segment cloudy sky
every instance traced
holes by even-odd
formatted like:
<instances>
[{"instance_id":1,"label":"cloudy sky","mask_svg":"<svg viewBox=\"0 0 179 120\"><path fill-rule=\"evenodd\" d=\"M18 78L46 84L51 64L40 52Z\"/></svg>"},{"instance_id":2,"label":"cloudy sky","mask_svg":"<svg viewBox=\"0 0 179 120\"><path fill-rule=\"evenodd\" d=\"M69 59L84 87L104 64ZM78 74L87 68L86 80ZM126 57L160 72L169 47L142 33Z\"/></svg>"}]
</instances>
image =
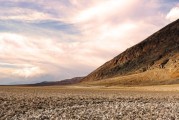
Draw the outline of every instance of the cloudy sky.
<instances>
[{"instance_id":1,"label":"cloudy sky","mask_svg":"<svg viewBox=\"0 0 179 120\"><path fill-rule=\"evenodd\" d=\"M0 0L0 84L32 83L43 81L49 81L60 80L77 76L85 76L105 62L109 60L128 48L143 40L150 35L171 22L179 18L179 0Z\"/></svg>"}]
</instances>

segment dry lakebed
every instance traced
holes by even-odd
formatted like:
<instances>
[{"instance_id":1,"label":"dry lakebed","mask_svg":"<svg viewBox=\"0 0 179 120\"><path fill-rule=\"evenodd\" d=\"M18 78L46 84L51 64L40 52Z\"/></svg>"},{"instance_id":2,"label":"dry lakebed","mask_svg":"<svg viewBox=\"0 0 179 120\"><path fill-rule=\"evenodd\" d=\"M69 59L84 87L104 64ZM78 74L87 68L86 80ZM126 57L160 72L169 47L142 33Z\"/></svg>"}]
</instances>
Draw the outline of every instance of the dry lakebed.
<instances>
[{"instance_id":1,"label":"dry lakebed","mask_svg":"<svg viewBox=\"0 0 179 120\"><path fill-rule=\"evenodd\" d=\"M162 86L131 87L89 87L67 86L63 86L39 87L5 86L0 86L0 120L88 120L134 120L179 120L179 85L164 85Z\"/></svg>"}]
</instances>

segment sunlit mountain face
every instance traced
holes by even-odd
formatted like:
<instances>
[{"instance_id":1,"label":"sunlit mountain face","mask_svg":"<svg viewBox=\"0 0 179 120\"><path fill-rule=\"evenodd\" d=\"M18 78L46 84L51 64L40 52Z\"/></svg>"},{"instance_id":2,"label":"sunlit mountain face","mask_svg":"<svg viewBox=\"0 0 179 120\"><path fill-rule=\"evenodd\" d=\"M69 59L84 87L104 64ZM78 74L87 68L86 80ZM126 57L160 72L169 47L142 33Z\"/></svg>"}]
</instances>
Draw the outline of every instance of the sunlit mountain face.
<instances>
[{"instance_id":1,"label":"sunlit mountain face","mask_svg":"<svg viewBox=\"0 0 179 120\"><path fill-rule=\"evenodd\" d=\"M169 23L179 18L179 0L137 0L133 1L129 0L118 1L114 0L84 0L79 2L78 0L27 0L0 0L0 84L13 84L34 83L44 81L49 81L60 80L77 76L85 76L100 65L135 44L143 40L150 35Z\"/></svg>"}]
</instances>

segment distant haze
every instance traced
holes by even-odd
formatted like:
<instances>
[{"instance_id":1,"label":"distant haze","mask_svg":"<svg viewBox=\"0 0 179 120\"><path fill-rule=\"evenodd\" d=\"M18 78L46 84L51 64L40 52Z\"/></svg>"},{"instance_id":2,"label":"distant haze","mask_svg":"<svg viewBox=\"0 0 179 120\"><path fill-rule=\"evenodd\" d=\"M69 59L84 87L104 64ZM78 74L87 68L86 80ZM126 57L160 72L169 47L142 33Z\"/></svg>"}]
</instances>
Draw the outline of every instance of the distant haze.
<instances>
[{"instance_id":1,"label":"distant haze","mask_svg":"<svg viewBox=\"0 0 179 120\"><path fill-rule=\"evenodd\" d=\"M77 0L20 0L0 0L0 84L34 83L44 81L52 81L61 80L78 76L85 76L105 62L117 55L126 49L145 39L147 37L169 23L179 18L179 0L84 0L80 2Z\"/></svg>"}]
</instances>

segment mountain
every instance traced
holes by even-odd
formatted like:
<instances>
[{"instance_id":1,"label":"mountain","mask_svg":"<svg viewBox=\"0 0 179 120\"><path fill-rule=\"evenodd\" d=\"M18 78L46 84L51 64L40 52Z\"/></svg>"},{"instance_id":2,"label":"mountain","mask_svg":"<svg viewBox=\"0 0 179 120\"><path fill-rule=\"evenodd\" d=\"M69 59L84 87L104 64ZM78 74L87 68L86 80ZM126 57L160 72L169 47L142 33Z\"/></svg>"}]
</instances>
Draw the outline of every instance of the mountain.
<instances>
[{"instance_id":1,"label":"mountain","mask_svg":"<svg viewBox=\"0 0 179 120\"><path fill-rule=\"evenodd\" d=\"M57 85L55 86L62 85L70 85L79 83L83 77L74 77L74 78L62 80L60 81L53 81L49 82L51 81L46 81L34 84L29 84L25 86L53 86Z\"/></svg>"},{"instance_id":2,"label":"mountain","mask_svg":"<svg viewBox=\"0 0 179 120\"><path fill-rule=\"evenodd\" d=\"M111 60L107 62L88 75L84 78L82 80L82 84L104 85L108 86L113 85L145 85L168 84L172 84L179 83L179 19L174 22L168 25L152 35L143 41L136 45L128 49Z\"/></svg>"}]
</instances>

